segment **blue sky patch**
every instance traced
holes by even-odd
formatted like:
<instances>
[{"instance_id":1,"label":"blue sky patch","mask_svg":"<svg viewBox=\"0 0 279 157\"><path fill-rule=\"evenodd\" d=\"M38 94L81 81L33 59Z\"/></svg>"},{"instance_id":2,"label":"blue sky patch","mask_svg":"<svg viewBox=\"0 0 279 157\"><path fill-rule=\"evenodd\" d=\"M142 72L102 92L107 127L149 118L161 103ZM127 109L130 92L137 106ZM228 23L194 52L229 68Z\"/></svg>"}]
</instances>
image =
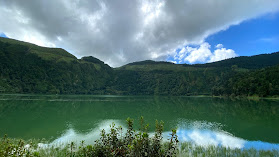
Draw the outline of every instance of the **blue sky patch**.
<instances>
[{"instance_id":1,"label":"blue sky patch","mask_svg":"<svg viewBox=\"0 0 279 157\"><path fill-rule=\"evenodd\" d=\"M238 25L232 26L228 29L224 31L219 32L216 34L210 36L205 40L212 45L223 44L227 48L233 49L238 55L243 56L248 56L260 54L265 53L270 53L279 51L279 13L268 14L254 19L248 20Z\"/></svg>"},{"instance_id":2,"label":"blue sky patch","mask_svg":"<svg viewBox=\"0 0 279 157\"><path fill-rule=\"evenodd\" d=\"M0 34L0 37L8 38L2 31Z\"/></svg>"}]
</instances>

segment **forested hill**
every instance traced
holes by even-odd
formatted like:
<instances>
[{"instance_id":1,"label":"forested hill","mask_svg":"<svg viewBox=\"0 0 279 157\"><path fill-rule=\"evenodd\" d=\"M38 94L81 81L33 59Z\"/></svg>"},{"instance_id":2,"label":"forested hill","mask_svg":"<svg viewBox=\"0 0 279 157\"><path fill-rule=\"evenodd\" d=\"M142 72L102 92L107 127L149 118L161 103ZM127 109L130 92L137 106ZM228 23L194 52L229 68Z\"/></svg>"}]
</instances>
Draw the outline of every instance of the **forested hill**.
<instances>
[{"instance_id":1,"label":"forested hill","mask_svg":"<svg viewBox=\"0 0 279 157\"><path fill-rule=\"evenodd\" d=\"M116 69L118 78L114 88L127 94L164 95L205 95L248 96L272 96L279 95L279 65L278 67L279 59L279 52L275 53L248 57L239 57L213 63L194 65L179 65L170 63L154 62L142 62L130 64L124 66Z\"/></svg>"},{"instance_id":2,"label":"forested hill","mask_svg":"<svg viewBox=\"0 0 279 157\"><path fill-rule=\"evenodd\" d=\"M106 86L110 83L113 78L113 69L96 58L90 57L84 57L81 59L77 59L76 57L62 49L41 47L36 45L18 41L12 39L0 38L0 92L5 93L33 93L72 94L76 93L81 94L104 94Z\"/></svg>"},{"instance_id":3,"label":"forested hill","mask_svg":"<svg viewBox=\"0 0 279 157\"><path fill-rule=\"evenodd\" d=\"M227 67L231 68L232 66L240 68L251 69L258 69L273 66L279 64L279 52L276 52L268 54L263 54L252 56L242 56L223 60L215 62L202 64L191 64L193 65L185 64L176 64L169 62L159 61L155 61L149 60L130 63L119 68L119 69L140 70L148 70L163 69L167 67L176 67L176 69L180 69L183 70L185 66L186 67L197 68L209 68L214 67L218 68L223 67ZM153 68L151 69L145 68L147 67Z\"/></svg>"},{"instance_id":4,"label":"forested hill","mask_svg":"<svg viewBox=\"0 0 279 157\"><path fill-rule=\"evenodd\" d=\"M199 67L225 67L238 66L239 68L254 69L258 69L279 64L279 53L277 52L269 54L263 54L252 56L244 56L228 59L211 63L203 64L198 64L192 66ZM185 66L187 66L186 64Z\"/></svg>"},{"instance_id":5,"label":"forested hill","mask_svg":"<svg viewBox=\"0 0 279 157\"><path fill-rule=\"evenodd\" d=\"M90 56L79 59L62 49L41 47L33 44L5 38L0 38L0 93L38 93L61 94L107 94L130 95L212 95L245 96L279 96L279 52L248 57L238 57L212 63L191 65L183 64L177 64L166 62L158 62L149 60L145 61L131 63L115 69L110 67L98 59Z\"/></svg>"}]
</instances>

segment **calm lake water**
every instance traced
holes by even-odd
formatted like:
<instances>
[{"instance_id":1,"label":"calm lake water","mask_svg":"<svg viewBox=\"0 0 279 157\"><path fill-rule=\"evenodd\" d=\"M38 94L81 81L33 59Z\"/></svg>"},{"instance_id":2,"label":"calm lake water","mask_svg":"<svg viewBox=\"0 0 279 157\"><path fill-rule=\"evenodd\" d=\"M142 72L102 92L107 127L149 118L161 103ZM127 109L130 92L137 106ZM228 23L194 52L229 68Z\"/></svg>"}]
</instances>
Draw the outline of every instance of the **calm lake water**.
<instances>
[{"instance_id":1,"label":"calm lake water","mask_svg":"<svg viewBox=\"0 0 279 157\"><path fill-rule=\"evenodd\" d=\"M221 98L201 97L174 97L130 96L91 96L69 95L64 96L42 95L0 95L0 135L8 134L8 137L28 139L32 138L45 139L55 142L60 142L72 140L85 140L89 143L93 141L97 138L102 128L107 129L112 122L125 127L125 121L128 116L135 120L135 127L137 130L140 116L143 116L146 122L150 124L150 133L154 131L155 120L161 120L165 123L164 128L166 137L172 128L178 128L178 136L181 141L191 141L201 145L213 144L239 148L246 148L255 147L261 149L279 149L279 100L234 100Z\"/></svg>"}]
</instances>

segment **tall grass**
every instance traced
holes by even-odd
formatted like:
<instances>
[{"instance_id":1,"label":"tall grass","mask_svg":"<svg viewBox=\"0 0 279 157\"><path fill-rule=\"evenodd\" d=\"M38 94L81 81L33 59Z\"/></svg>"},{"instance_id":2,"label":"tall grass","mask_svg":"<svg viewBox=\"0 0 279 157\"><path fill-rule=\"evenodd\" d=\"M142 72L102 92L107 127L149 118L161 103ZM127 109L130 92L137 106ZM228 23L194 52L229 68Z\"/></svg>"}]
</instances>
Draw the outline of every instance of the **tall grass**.
<instances>
[{"instance_id":1,"label":"tall grass","mask_svg":"<svg viewBox=\"0 0 279 157\"><path fill-rule=\"evenodd\" d=\"M237 149L239 148L230 149L229 147L215 146L212 145L207 147L198 146L190 142L185 142L181 143L178 150L179 150L178 155L176 156L183 157L204 157L202 156L209 157L214 157L218 156L225 157L239 157L237 156L246 157L250 157L248 156L255 157L278 157L279 155L279 150L257 150L252 148L248 149Z\"/></svg>"}]
</instances>

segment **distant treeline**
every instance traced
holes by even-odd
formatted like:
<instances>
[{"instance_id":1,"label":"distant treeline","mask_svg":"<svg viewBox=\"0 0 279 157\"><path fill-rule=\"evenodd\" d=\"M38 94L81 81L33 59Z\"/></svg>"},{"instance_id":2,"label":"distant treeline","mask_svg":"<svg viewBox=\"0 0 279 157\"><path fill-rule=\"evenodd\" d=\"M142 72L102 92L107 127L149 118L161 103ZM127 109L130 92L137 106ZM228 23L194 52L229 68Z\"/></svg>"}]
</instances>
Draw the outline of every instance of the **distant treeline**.
<instances>
[{"instance_id":1,"label":"distant treeline","mask_svg":"<svg viewBox=\"0 0 279 157\"><path fill-rule=\"evenodd\" d=\"M62 49L41 47L36 45L11 39L0 38L0 93L30 93L53 94L106 94L129 95L201 95L234 96L259 96L263 97L270 96L279 96L279 52L248 57L238 57L212 63L191 65L185 64L181 65L165 62L146 61L131 63L119 68L112 68L96 58L90 56L79 59Z\"/></svg>"}]
</instances>

